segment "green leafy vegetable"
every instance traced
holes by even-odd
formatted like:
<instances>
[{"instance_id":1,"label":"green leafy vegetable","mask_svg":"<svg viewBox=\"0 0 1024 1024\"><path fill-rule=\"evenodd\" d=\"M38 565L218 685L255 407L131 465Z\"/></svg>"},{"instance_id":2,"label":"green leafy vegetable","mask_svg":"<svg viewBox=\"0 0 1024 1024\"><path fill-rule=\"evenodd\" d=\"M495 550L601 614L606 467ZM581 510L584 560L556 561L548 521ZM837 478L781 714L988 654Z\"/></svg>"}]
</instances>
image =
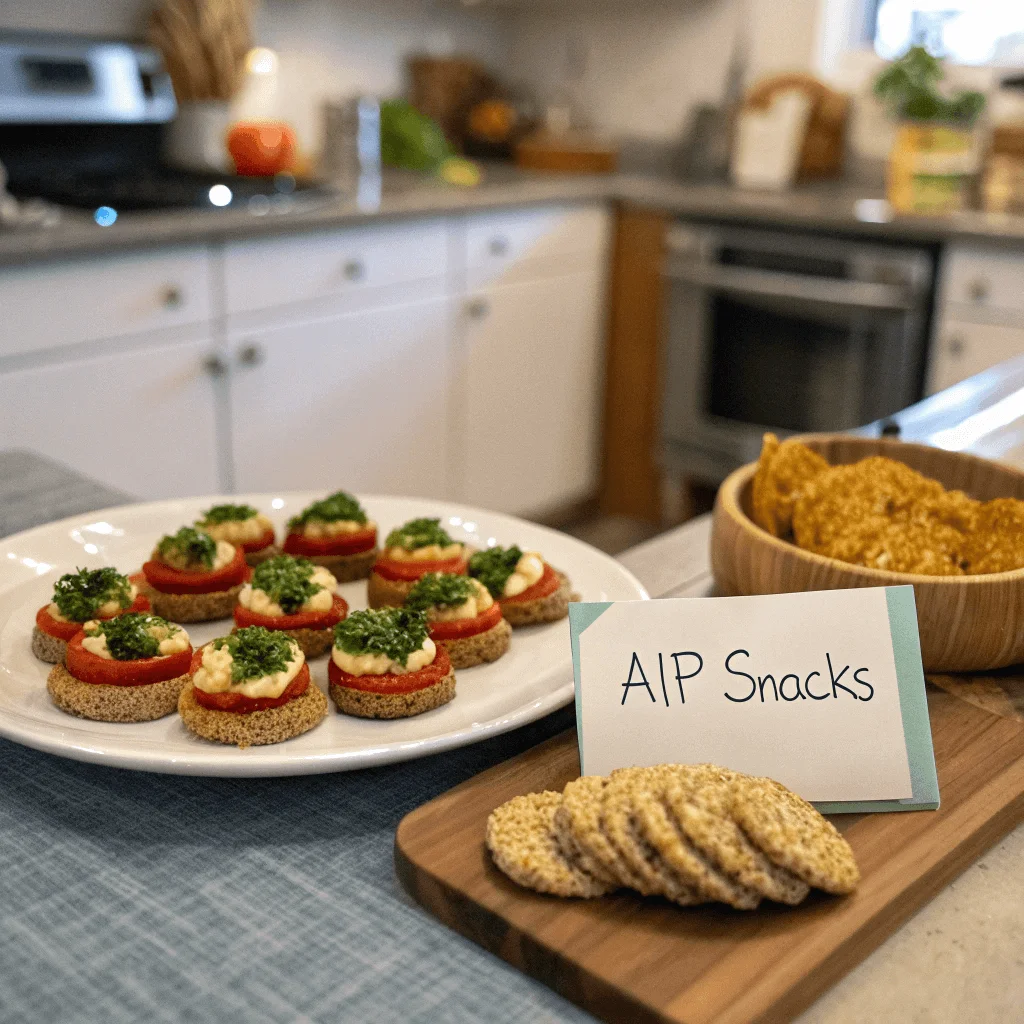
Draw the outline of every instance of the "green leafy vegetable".
<instances>
[{"instance_id":1,"label":"green leafy vegetable","mask_svg":"<svg viewBox=\"0 0 1024 1024\"><path fill-rule=\"evenodd\" d=\"M458 607L477 592L474 582L466 576L443 573L427 573L416 582L406 599L405 608L425 611L432 607Z\"/></svg>"},{"instance_id":2,"label":"green leafy vegetable","mask_svg":"<svg viewBox=\"0 0 1024 1024\"><path fill-rule=\"evenodd\" d=\"M345 521L352 521L362 524L367 522L366 514L355 497L345 491L339 491L324 499L313 503L296 516L289 519L288 526L293 529L303 526L311 520L328 522Z\"/></svg>"},{"instance_id":3,"label":"green leafy vegetable","mask_svg":"<svg viewBox=\"0 0 1024 1024\"><path fill-rule=\"evenodd\" d=\"M428 635L427 619L424 611L405 608L383 608L385 609L356 611L334 627L334 646L353 656L382 654L403 665L414 651L421 649Z\"/></svg>"},{"instance_id":4,"label":"green leafy vegetable","mask_svg":"<svg viewBox=\"0 0 1024 1024\"><path fill-rule=\"evenodd\" d=\"M513 573L523 553L517 545L506 549L496 546L474 553L470 558L468 571L470 576L479 580L488 590L495 599L503 596L505 584Z\"/></svg>"},{"instance_id":5,"label":"green leafy vegetable","mask_svg":"<svg viewBox=\"0 0 1024 1024\"><path fill-rule=\"evenodd\" d=\"M228 522L245 521L258 515L258 510L247 504L223 504L212 507L204 512L197 525L206 526Z\"/></svg>"},{"instance_id":6,"label":"green leafy vegetable","mask_svg":"<svg viewBox=\"0 0 1024 1024\"><path fill-rule=\"evenodd\" d=\"M272 631L260 626L251 626L240 630L228 637L213 641L214 648L218 650L227 647L232 657L232 683L238 683L285 671L295 656L296 644L284 632Z\"/></svg>"},{"instance_id":7,"label":"green leafy vegetable","mask_svg":"<svg viewBox=\"0 0 1024 1024\"><path fill-rule=\"evenodd\" d=\"M105 636L107 649L115 660L124 661L155 657L159 654L160 640L151 634L150 627L161 627L167 630L167 637L181 631L179 627L158 616L139 613L128 613L118 617L98 622L96 626L86 631L88 636L97 636L101 634Z\"/></svg>"},{"instance_id":8,"label":"green leafy vegetable","mask_svg":"<svg viewBox=\"0 0 1024 1024\"><path fill-rule=\"evenodd\" d=\"M157 553L160 559L169 565L181 568L200 565L208 569L212 569L216 556L216 541L206 533L191 527L182 527L176 534L163 536L157 546Z\"/></svg>"},{"instance_id":9,"label":"green leafy vegetable","mask_svg":"<svg viewBox=\"0 0 1024 1024\"><path fill-rule=\"evenodd\" d=\"M446 159L454 156L454 151L438 124L430 118L421 113L405 100L394 99L381 102L381 156L384 165L401 169L432 172L437 171Z\"/></svg>"},{"instance_id":10,"label":"green leafy vegetable","mask_svg":"<svg viewBox=\"0 0 1024 1024\"><path fill-rule=\"evenodd\" d=\"M284 555L270 559L256 567L251 581L253 588L264 592L279 605L286 614L293 614L299 610L306 600L323 588L310 581L316 567L307 559Z\"/></svg>"},{"instance_id":11,"label":"green leafy vegetable","mask_svg":"<svg viewBox=\"0 0 1024 1024\"><path fill-rule=\"evenodd\" d=\"M948 96L939 91L939 84L944 76L943 62L932 55L922 46L912 46L902 57L888 65L878 76L874 84L874 93L887 104L893 117L911 120L957 122L968 126L974 122L985 106L985 95L975 91L960 91Z\"/></svg>"},{"instance_id":12,"label":"green leafy vegetable","mask_svg":"<svg viewBox=\"0 0 1024 1024\"><path fill-rule=\"evenodd\" d=\"M63 575L55 584L53 600L62 616L69 621L84 622L94 617L100 606L111 600L116 600L123 610L132 604L129 580L111 567L91 570L79 568L76 573Z\"/></svg>"},{"instance_id":13,"label":"green leafy vegetable","mask_svg":"<svg viewBox=\"0 0 1024 1024\"><path fill-rule=\"evenodd\" d=\"M386 538L385 546L412 550L433 545L445 547L453 543L451 536L441 527L439 518L418 518L409 521L402 526L391 531Z\"/></svg>"}]
</instances>

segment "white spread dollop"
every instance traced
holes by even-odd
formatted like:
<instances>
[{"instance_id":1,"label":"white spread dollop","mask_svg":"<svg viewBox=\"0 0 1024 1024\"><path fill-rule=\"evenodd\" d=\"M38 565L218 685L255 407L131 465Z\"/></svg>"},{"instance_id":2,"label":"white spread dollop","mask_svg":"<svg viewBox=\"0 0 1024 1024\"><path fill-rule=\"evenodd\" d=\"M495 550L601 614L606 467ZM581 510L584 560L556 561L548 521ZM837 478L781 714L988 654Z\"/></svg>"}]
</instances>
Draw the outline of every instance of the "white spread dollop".
<instances>
[{"instance_id":1,"label":"white spread dollop","mask_svg":"<svg viewBox=\"0 0 1024 1024\"><path fill-rule=\"evenodd\" d=\"M103 619L113 617L128 609L122 607L119 601L111 599L98 607L94 614L97 619ZM52 618L59 621L68 621L61 613L56 603L52 602L48 606L47 611ZM135 584L129 584L130 598L128 608L134 603L138 595L138 590Z\"/></svg>"},{"instance_id":2,"label":"white spread dollop","mask_svg":"<svg viewBox=\"0 0 1024 1024\"><path fill-rule=\"evenodd\" d=\"M337 580L331 572L324 567L316 566L309 581L320 588L306 599L301 607L291 614L298 614L329 611L332 607ZM286 614L280 604L264 591L246 584L239 594L238 600L240 605L257 614L273 617L282 616Z\"/></svg>"},{"instance_id":3,"label":"white spread dollop","mask_svg":"<svg viewBox=\"0 0 1024 1024\"><path fill-rule=\"evenodd\" d=\"M217 571L228 565L234 560L236 549L234 545L226 541L218 540L216 546L216 552L214 562L212 566L208 571L213 572Z\"/></svg>"},{"instance_id":4,"label":"white spread dollop","mask_svg":"<svg viewBox=\"0 0 1024 1024\"><path fill-rule=\"evenodd\" d=\"M402 561L448 560L463 557L463 544L453 543L445 546L433 544L418 548L410 549L399 547L391 547L386 550L385 557L392 560Z\"/></svg>"},{"instance_id":5,"label":"white spread dollop","mask_svg":"<svg viewBox=\"0 0 1024 1024\"><path fill-rule=\"evenodd\" d=\"M342 520L330 521L311 519L304 526L302 532L305 537L312 539L324 539L336 536L356 533L376 527L376 523L368 520L364 524L353 520Z\"/></svg>"},{"instance_id":6,"label":"white spread dollop","mask_svg":"<svg viewBox=\"0 0 1024 1024\"><path fill-rule=\"evenodd\" d=\"M503 591L503 597L513 597L522 593L540 580L544 572L544 559L538 552L525 552L518 561L515 569L506 582Z\"/></svg>"},{"instance_id":7,"label":"white spread dollop","mask_svg":"<svg viewBox=\"0 0 1024 1024\"><path fill-rule=\"evenodd\" d=\"M204 648L202 662L192 678L192 685L208 693L233 692L252 698L278 698L298 674L305 662L305 657L297 643L292 642L292 657L284 670L257 678L232 682L232 672L233 658L227 645L216 649L212 644Z\"/></svg>"},{"instance_id":8,"label":"white spread dollop","mask_svg":"<svg viewBox=\"0 0 1024 1024\"><path fill-rule=\"evenodd\" d=\"M353 676L393 674L404 674L418 671L432 664L436 655L436 646L428 636L420 648L410 653L404 664L393 660L387 654L373 654L351 655L336 646L332 648L332 659L339 668Z\"/></svg>"},{"instance_id":9,"label":"white spread dollop","mask_svg":"<svg viewBox=\"0 0 1024 1024\"><path fill-rule=\"evenodd\" d=\"M189 634L182 627L169 624L165 625L156 623L147 627L147 632L159 642L157 657L165 657L187 650L190 644ZM113 656L108 648L105 634L101 631L94 635L86 635L82 642L82 648L102 658L113 660ZM99 620L91 620L82 626L87 634L92 629L98 628L100 624Z\"/></svg>"},{"instance_id":10,"label":"white spread dollop","mask_svg":"<svg viewBox=\"0 0 1024 1024\"><path fill-rule=\"evenodd\" d=\"M476 579L471 580L475 592L460 605L452 607L445 607L433 606L427 610L427 617L429 621L451 621L474 618L486 611L493 606L494 600L486 588Z\"/></svg>"},{"instance_id":11,"label":"white spread dollop","mask_svg":"<svg viewBox=\"0 0 1024 1024\"><path fill-rule=\"evenodd\" d=\"M207 524L201 524L197 527L217 541L224 541L234 545L254 542L264 536L268 530L272 530L272 523L264 514L258 513L257 515L243 520L227 520L222 522Z\"/></svg>"}]
</instances>

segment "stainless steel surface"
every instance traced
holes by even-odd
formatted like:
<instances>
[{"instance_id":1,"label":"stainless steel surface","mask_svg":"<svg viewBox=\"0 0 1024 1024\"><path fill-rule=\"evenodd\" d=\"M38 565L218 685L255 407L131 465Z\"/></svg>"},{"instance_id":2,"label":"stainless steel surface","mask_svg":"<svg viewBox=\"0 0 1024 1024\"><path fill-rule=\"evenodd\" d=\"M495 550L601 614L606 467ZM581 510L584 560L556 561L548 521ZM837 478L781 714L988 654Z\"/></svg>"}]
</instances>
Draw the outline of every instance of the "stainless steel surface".
<instances>
[{"instance_id":1,"label":"stainless steel surface","mask_svg":"<svg viewBox=\"0 0 1024 1024\"><path fill-rule=\"evenodd\" d=\"M162 123L173 119L176 109L174 93L158 52L150 46L125 42L81 38L56 34L0 32L0 124L67 124Z\"/></svg>"},{"instance_id":2,"label":"stainless steel surface","mask_svg":"<svg viewBox=\"0 0 1024 1024\"><path fill-rule=\"evenodd\" d=\"M357 96L343 101L326 101L323 106L323 143L320 168L321 174L325 179L345 188L353 188L362 175L379 174L381 165L381 123L380 104L375 96Z\"/></svg>"}]
</instances>

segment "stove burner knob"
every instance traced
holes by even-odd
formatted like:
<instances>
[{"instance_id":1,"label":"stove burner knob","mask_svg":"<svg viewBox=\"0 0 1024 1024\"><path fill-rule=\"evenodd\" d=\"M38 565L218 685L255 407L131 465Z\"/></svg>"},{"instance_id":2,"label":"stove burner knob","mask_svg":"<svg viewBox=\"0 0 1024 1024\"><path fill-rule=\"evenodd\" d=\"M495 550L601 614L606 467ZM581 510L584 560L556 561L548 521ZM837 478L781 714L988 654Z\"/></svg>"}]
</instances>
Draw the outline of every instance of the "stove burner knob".
<instances>
[{"instance_id":1,"label":"stove burner knob","mask_svg":"<svg viewBox=\"0 0 1024 1024\"><path fill-rule=\"evenodd\" d=\"M165 288L162 295L162 304L166 309L171 310L181 308L184 304L184 294L180 288L172 285Z\"/></svg>"}]
</instances>

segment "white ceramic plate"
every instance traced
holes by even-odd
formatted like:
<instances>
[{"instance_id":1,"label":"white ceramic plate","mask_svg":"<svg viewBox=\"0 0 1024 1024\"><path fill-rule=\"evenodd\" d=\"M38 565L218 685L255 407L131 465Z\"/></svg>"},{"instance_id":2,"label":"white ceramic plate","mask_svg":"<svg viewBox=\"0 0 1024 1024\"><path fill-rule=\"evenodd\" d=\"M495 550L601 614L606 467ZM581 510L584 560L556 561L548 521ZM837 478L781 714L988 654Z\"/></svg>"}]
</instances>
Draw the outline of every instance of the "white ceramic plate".
<instances>
[{"instance_id":1,"label":"white ceramic plate","mask_svg":"<svg viewBox=\"0 0 1024 1024\"><path fill-rule=\"evenodd\" d=\"M44 687L49 668L31 655L30 644L36 609L49 602L55 578L80 566L114 565L124 572L136 572L159 536L195 520L203 509L221 501L247 501L270 515L280 538L287 518L321 495L310 492L179 499L113 508L63 520L0 540L0 735L28 746L79 760L166 773L217 776L275 776L348 770L419 757L464 745L522 726L570 702L574 699L568 621L516 630L509 653L494 664L459 671L455 701L420 716L390 722L357 719L337 714L332 704L327 720L309 733L281 744L243 750L206 742L189 734L176 714L152 723L108 724L77 719L54 708ZM454 538L482 547L490 541L541 551L550 563L566 572L585 601L646 599L647 593L635 578L614 559L571 537L509 516L432 500L367 496L361 499L384 537L390 528L416 516L439 516ZM229 631L231 620L187 626L195 646ZM338 588L353 610L366 606L366 582L343 584ZM310 662L313 679L326 690L326 656Z\"/></svg>"}]
</instances>

